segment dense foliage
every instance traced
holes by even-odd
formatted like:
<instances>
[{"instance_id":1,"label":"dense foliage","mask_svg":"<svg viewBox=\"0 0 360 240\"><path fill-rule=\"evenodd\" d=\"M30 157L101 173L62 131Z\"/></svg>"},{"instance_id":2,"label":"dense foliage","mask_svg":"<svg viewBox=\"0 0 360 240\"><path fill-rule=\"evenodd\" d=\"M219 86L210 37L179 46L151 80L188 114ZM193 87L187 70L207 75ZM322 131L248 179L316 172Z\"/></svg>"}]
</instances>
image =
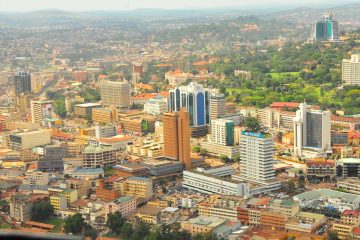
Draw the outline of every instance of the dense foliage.
<instances>
[{"instance_id":1,"label":"dense foliage","mask_svg":"<svg viewBox=\"0 0 360 240\"><path fill-rule=\"evenodd\" d=\"M39 200L34 203L31 210L31 219L35 221L42 221L47 219L52 215L54 210L52 205L46 200Z\"/></svg>"}]
</instances>

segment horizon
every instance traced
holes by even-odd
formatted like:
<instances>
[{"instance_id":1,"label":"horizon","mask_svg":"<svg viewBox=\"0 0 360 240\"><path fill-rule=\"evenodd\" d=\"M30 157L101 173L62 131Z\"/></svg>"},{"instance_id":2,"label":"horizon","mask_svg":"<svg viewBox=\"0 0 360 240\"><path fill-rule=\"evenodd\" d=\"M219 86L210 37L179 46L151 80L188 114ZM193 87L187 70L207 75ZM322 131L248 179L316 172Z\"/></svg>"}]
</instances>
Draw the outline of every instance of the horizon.
<instances>
[{"instance_id":1,"label":"horizon","mask_svg":"<svg viewBox=\"0 0 360 240\"><path fill-rule=\"evenodd\" d=\"M184 11L186 10L197 11L215 10L213 9L224 10L265 11L287 10L305 7L321 9L326 8L330 8L359 3L351 0L344 1L340 3L335 0L324 0L314 2L310 0L292 1L285 4L280 0L273 0L269 1L265 0L246 0L235 4L233 0L224 0L219 4L217 1L201 0L194 2L190 0L184 0L181 4L177 3L165 3L165 0L155 0L149 6L149 1L141 0L134 4L127 0L105 0L100 3L95 0L77 0L75 4L66 0L61 3L57 1L39 0L35 4L33 0L14 0L10 3L4 3L8 0L0 0L0 12L17 13L25 13L43 11L85 12L121 12L125 11L129 12L139 10L151 10L174 11Z\"/></svg>"}]
</instances>

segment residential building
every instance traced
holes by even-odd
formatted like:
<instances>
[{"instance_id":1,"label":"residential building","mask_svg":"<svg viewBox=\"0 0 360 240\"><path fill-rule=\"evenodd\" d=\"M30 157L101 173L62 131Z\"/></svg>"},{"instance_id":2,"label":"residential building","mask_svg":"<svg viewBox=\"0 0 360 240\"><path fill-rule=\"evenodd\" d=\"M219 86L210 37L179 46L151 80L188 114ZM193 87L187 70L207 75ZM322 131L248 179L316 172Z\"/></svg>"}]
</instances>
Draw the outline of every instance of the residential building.
<instances>
[{"instance_id":1,"label":"residential building","mask_svg":"<svg viewBox=\"0 0 360 240\"><path fill-rule=\"evenodd\" d=\"M200 234L204 234L209 232L213 232L217 229L216 228L220 227L225 224L226 224L227 220L217 217L201 216L200 214L200 216L193 218L181 223L181 228L186 231L190 233L192 235Z\"/></svg>"},{"instance_id":2,"label":"residential building","mask_svg":"<svg viewBox=\"0 0 360 240\"><path fill-rule=\"evenodd\" d=\"M340 221L336 222L333 223L333 229L338 233L339 239L348 239L352 234L353 230L355 227L359 227L360 221L360 211L358 210L344 210L346 211L342 212Z\"/></svg>"},{"instance_id":3,"label":"residential building","mask_svg":"<svg viewBox=\"0 0 360 240\"><path fill-rule=\"evenodd\" d=\"M303 150L306 149L312 149L317 152L327 152L331 147L331 134L330 111L312 110L307 109L306 103L301 103L299 108L301 109L296 112L296 116L294 119L294 151L295 155L300 157L304 155Z\"/></svg>"},{"instance_id":4,"label":"residential building","mask_svg":"<svg viewBox=\"0 0 360 240\"><path fill-rule=\"evenodd\" d=\"M351 57L351 59L343 59L342 64L342 81L345 83L343 84L352 85L360 85L360 54L352 54Z\"/></svg>"},{"instance_id":5,"label":"residential building","mask_svg":"<svg viewBox=\"0 0 360 240\"><path fill-rule=\"evenodd\" d=\"M300 209L299 203L292 200L277 199L273 199L269 201L268 205L268 209L272 211L284 213L288 218L295 216L299 211Z\"/></svg>"},{"instance_id":6,"label":"residential building","mask_svg":"<svg viewBox=\"0 0 360 240\"><path fill-rule=\"evenodd\" d=\"M43 152L43 156L39 157L38 164L38 169L42 171L53 172L57 171L58 172L62 172L64 169L64 163L63 159L66 155L66 151L65 146L61 145L48 145L42 148Z\"/></svg>"},{"instance_id":7,"label":"residential building","mask_svg":"<svg viewBox=\"0 0 360 240\"><path fill-rule=\"evenodd\" d=\"M360 195L360 180L359 180L356 178L344 178L346 179L338 180L337 183L337 187L351 193L358 194Z\"/></svg>"},{"instance_id":8,"label":"residential building","mask_svg":"<svg viewBox=\"0 0 360 240\"><path fill-rule=\"evenodd\" d=\"M155 115L160 115L168 111L168 106L167 99L159 95L147 101L144 105L144 111L146 114Z\"/></svg>"},{"instance_id":9,"label":"residential building","mask_svg":"<svg viewBox=\"0 0 360 240\"><path fill-rule=\"evenodd\" d=\"M216 195L212 195L206 200L198 204L198 211L199 215L207 216L218 217L225 219L237 221L238 219L238 207L242 206L245 202L246 201L245 199L241 197L227 196Z\"/></svg>"},{"instance_id":10,"label":"residential building","mask_svg":"<svg viewBox=\"0 0 360 240\"><path fill-rule=\"evenodd\" d=\"M53 207L55 211L63 210L67 209L67 201L65 196L61 194L55 194L57 195L50 196L50 203Z\"/></svg>"},{"instance_id":11,"label":"residential building","mask_svg":"<svg viewBox=\"0 0 360 240\"><path fill-rule=\"evenodd\" d=\"M101 82L100 87L101 101L103 106L110 106L115 107L119 109L124 110L128 109L128 108L130 104L130 84L126 81L108 81L106 80Z\"/></svg>"},{"instance_id":12,"label":"residential building","mask_svg":"<svg viewBox=\"0 0 360 240\"><path fill-rule=\"evenodd\" d=\"M87 197L89 193L90 187L90 182L88 179L84 178L69 178L67 179L66 180L66 185L67 189L72 189L77 190L78 195L80 198L85 196Z\"/></svg>"},{"instance_id":13,"label":"residential building","mask_svg":"<svg viewBox=\"0 0 360 240\"><path fill-rule=\"evenodd\" d=\"M161 217L160 222L163 224L168 225L172 224L176 222L180 216L180 210L179 208L171 207L166 207L165 209L161 210L160 217Z\"/></svg>"},{"instance_id":14,"label":"residential building","mask_svg":"<svg viewBox=\"0 0 360 240\"><path fill-rule=\"evenodd\" d=\"M130 177L125 180L126 181L119 182L119 186L120 192L122 195L138 197L146 199L150 198L153 194L153 186L151 178L139 177Z\"/></svg>"},{"instance_id":15,"label":"residential building","mask_svg":"<svg viewBox=\"0 0 360 240\"><path fill-rule=\"evenodd\" d=\"M294 118L296 114L295 112L287 111L277 107L271 107L269 108L259 109L257 113L257 117L260 122L266 127L272 129L285 131L292 130L293 128L293 118ZM273 106L277 106L279 105L275 105Z\"/></svg>"},{"instance_id":16,"label":"residential building","mask_svg":"<svg viewBox=\"0 0 360 240\"><path fill-rule=\"evenodd\" d=\"M314 25L313 39L315 42L322 41L331 41L331 42L340 40L339 39L338 30L338 22L333 19L333 14L331 13L323 16L322 20L317 20Z\"/></svg>"},{"instance_id":17,"label":"residential building","mask_svg":"<svg viewBox=\"0 0 360 240\"><path fill-rule=\"evenodd\" d=\"M179 112L174 112L164 113L163 118L163 124L164 146L164 156L168 158L176 160L181 162L185 165L185 169L191 169L190 146L190 138L189 117L189 113L184 109L179 109Z\"/></svg>"},{"instance_id":18,"label":"residential building","mask_svg":"<svg viewBox=\"0 0 360 240\"><path fill-rule=\"evenodd\" d=\"M336 165L334 160L329 160L321 158L322 159L310 159L306 161L306 175L307 179L315 178L319 178L323 180L330 180L336 176Z\"/></svg>"},{"instance_id":19,"label":"residential building","mask_svg":"<svg viewBox=\"0 0 360 240\"><path fill-rule=\"evenodd\" d=\"M110 164L114 164L116 161L116 151L111 147L101 145L99 146L89 146L91 145L84 147L83 156L83 167L88 168L96 168L103 167Z\"/></svg>"},{"instance_id":20,"label":"residential building","mask_svg":"<svg viewBox=\"0 0 360 240\"><path fill-rule=\"evenodd\" d=\"M161 210L162 212L163 208L152 207L148 206L141 207L143 208L138 209L135 215L139 220L147 224L152 225L160 224L161 222Z\"/></svg>"},{"instance_id":21,"label":"residential building","mask_svg":"<svg viewBox=\"0 0 360 240\"><path fill-rule=\"evenodd\" d=\"M180 111L181 108L185 108L189 112L190 124L191 127L194 127L206 125L210 123L210 93L208 89L203 88L203 85L195 83L196 82L192 82L186 86L175 87L177 88L170 90L169 106L169 110L175 112Z\"/></svg>"},{"instance_id":22,"label":"residential building","mask_svg":"<svg viewBox=\"0 0 360 240\"><path fill-rule=\"evenodd\" d=\"M225 95L223 94L212 94L210 97L210 120L212 121L216 119L221 118L226 115L226 102Z\"/></svg>"},{"instance_id":23,"label":"residential building","mask_svg":"<svg viewBox=\"0 0 360 240\"><path fill-rule=\"evenodd\" d=\"M123 217L125 217L135 212L137 207L137 202L135 197L131 196L123 196L105 204L104 206L105 210L105 220L107 220L108 216L108 214L117 212L118 211L120 212Z\"/></svg>"},{"instance_id":24,"label":"residential building","mask_svg":"<svg viewBox=\"0 0 360 240\"><path fill-rule=\"evenodd\" d=\"M31 216L32 208L34 202L44 199L48 198L47 197L46 195L36 194L28 194L30 195L24 194L15 194L11 196L9 204L10 210L10 216L16 220L14 221L19 221L23 222L24 221L31 220Z\"/></svg>"},{"instance_id":25,"label":"residential building","mask_svg":"<svg viewBox=\"0 0 360 240\"><path fill-rule=\"evenodd\" d=\"M234 122L230 120L222 119L215 119L217 120L212 120L211 125L211 142L219 144L225 146L229 146L234 145Z\"/></svg>"},{"instance_id":26,"label":"residential building","mask_svg":"<svg viewBox=\"0 0 360 240\"><path fill-rule=\"evenodd\" d=\"M23 181L23 185L32 185L30 186L37 185L43 185L45 186L49 184L49 173L45 173L40 171L28 171L27 173L26 171Z\"/></svg>"},{"instance_id":27,"label":"residential building","mask_svg":"<svg viewBox=\"0 0 360 240\"><path fill-rule=\"evenodd\" d=\"M96 198L106 202L109 202L114 200L118 198L119 198L120 194L118 191L106 189L104 183L104 181L100 181L99 185L96 189L96 193L95 191Z\"/></svg>"},{"instance_id":28,"label":"residential building","mask_svg":"<svg viewBox=\"0 0 360 240\"><path fill-rule=\"evenodd\" d=\"M97 139L102 138L109 138L117 135L117 127L115 126L106 126L96 125L95 128L95 136Z\"/></svg>"}]
</instances>

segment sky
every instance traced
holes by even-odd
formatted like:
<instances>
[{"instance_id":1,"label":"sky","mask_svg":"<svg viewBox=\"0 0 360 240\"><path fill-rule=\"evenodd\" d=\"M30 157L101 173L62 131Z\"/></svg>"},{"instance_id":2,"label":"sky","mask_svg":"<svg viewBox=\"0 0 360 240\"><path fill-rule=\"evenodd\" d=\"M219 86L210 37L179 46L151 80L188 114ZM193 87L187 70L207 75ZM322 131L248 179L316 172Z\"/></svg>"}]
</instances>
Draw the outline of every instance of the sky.
<instances>
[{"instance_id":1,"label":"sky","mask_svg":"<svg viewBox=\"0 0 360 240\"><path fill-rule=\"evenodd\" d=\"M359 2L359 0L277 0L0 0L0 11L22 12L49 9L55 9L69 11L85 11L108 10L128 10L140 8L161 8L165 9L198 8L236 7L251 8L264 8L264 6L286 5L295 7L302 6L315 6L314 3L318 7L324 4L328 6L343 4L351 2Z\"/></svg>"}]
</instances>

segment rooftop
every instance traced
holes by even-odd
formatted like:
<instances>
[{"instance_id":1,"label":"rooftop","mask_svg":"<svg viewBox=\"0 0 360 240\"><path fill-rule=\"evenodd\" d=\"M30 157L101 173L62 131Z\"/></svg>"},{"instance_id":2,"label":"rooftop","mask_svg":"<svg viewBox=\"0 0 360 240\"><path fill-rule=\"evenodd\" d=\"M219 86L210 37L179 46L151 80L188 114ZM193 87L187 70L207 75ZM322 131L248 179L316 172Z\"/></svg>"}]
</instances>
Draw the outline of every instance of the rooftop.
<instances>
[{"instance_id":1,"label":"rooftop","mask_svg":"<svg viewBox=\"0 0 360 240\"><path fill-rule=\"evenodd\" d=\"M199 216L191 219L186 222L190 224L206 226L211 228L215 228L225 223L226 221L226 219L222 219L222 218L206 216L201 215Z\"/></svg>"},{"instance_id":2,"label":"rooftop","mask_svg":"<svg viewBox=\"0 0 360 240\"><path fill-rule=\"evenodd\" d=\"M326 217L324 216L326 215L320 214L309 212L302 212L302 211L298 213L297 216L299 218L308 218L316 220L320 220Z\"/></svg>"},{"instance_id":3,"label":"rooftop","mask_svg":"<svg viewBox=\"0 0 360 240\"><path fill-rule=\"evenodd\" d=\"M309 200L319 198L337 198L347 202L352 202L356 200L358 198L360 198L360 196L355 194L346 193L338 191L327 189L317 189L319 190L308 191L294 196L294 200L296 198L300 200Z\"/></svg>"},{"instance_id":4,"label":"rooftop","mask_svg":"<svg viewBox=\"0 0 360 240\"><path fill-rule=\"evenodd\" d=\"M78 104L74 106L76 107L97 107L102 105L99 103L81 103L83 104Z\"/></svg>"},{"instance_id":5,"label":"rooftop","mask_svg":"<svg viewBox=\"0 0 360 240\"><path fill-rule=\"evenodd\" d=\"M124 203L129 201L135 198L131 196L124 196L119 198L113 201L116 203Z\"/></svg>"}]
</instances>

